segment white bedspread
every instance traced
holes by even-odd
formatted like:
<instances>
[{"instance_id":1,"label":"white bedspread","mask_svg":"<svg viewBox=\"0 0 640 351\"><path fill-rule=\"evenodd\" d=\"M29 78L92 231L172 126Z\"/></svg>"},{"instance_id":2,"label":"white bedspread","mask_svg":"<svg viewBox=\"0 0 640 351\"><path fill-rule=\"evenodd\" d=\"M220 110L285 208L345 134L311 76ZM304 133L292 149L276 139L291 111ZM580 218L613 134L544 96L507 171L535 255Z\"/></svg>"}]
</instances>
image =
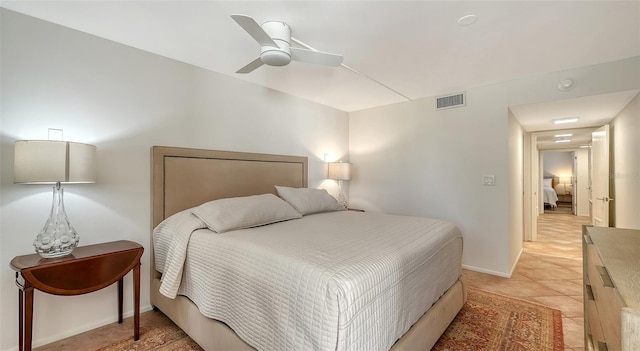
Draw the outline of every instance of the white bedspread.
<instances>
[{"instance_id":1,"label":"white bedspread","mask_svg":"<svg viewBox=\"0 0 640 351\"><path fill-rule=\"evenodd\" d=\"M556 207L557 205L558 197L556 192L553 188L549 187L543 187L544 199L544 203L548 203L551 207Z\"/></svg>"},{"instance_id":2,"label":"white bedspread","mask_svg":"<svg viewBox=\"0 0 640 351\"><path fill-rule=\"evenodd\" d=\"M173 292L189 297L204 315L225 322L245 341L259 350L388 350L461 275L462 236L458 229L449 222L431 219L345 211L310 215L302 218L260 227L217 234L205 229L185 232L198 226L197 221L187 220L179 234L153 232L157 267L164 271L161 292L171 298Z\"/></svg>"}]
</instances>

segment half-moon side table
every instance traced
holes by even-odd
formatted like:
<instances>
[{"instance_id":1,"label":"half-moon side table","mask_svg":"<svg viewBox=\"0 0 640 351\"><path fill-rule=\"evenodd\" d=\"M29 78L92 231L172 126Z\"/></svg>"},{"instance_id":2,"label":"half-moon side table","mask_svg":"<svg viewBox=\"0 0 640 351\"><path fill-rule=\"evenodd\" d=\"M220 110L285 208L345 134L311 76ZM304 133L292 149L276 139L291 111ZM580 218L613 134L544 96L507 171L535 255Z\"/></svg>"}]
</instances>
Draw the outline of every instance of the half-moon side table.
<instances>
[{"instance_id":1,"label":"half-moon side table","mask_svg":"<svg viewBox=\"0 0 640 351\"><path fill-rule=\"evenodd\" d=\"M37 254L24 255L13 258L10 264L11 268L16 271L16 284L19 288L19 351L31 350L32 336L33 305L34 289L57 295L78 295L98 291L118 281L118 322L122 324L123 296L123 277L133 269L134 308L134 339L139 340L140 280L140 261L144 248L138 243L123 240L100 244L77 247L70 255L58 258L43 258Z\"/></svg>"}]
</instances>

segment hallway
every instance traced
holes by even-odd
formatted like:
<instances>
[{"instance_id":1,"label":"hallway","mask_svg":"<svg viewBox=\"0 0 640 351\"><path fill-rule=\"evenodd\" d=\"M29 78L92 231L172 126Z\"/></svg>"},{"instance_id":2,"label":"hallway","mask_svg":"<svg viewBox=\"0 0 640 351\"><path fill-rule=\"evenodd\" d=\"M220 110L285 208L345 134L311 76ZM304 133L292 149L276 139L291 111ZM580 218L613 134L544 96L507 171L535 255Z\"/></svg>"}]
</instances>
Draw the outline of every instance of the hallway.
<instances>
[{"instance_id":1,"label":"hallway","mask_svg":"<svg viewBox=\"0 0 640 351\"><path fill-rule=\"evenodd\" d=\"M543 214L538 217L538 242L524 242L524 250L511 279L466 270L462 271L469 286L531 301L543 304L562 311L565 350L584 351L583 328L583 303L581 229L583 224L589 224L589 218L576 216L569 214Z\"/></svg>"}]
</instances>

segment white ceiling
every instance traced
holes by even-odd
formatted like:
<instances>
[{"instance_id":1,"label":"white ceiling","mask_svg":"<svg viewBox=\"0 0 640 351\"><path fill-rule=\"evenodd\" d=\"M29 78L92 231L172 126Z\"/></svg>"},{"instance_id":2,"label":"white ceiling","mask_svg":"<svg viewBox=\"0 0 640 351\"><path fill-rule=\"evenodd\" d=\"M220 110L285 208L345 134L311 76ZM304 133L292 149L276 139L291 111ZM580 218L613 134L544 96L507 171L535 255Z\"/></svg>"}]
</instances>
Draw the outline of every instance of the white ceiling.
<instances>
[{"instance_id":1,"label":"white ceiling","mask_svg":"<svg viewBox=\"0 0 640 351\"><path fill-rule=\"evenodd\" d=\"M581 128L579 129L569 129L558 131L553 131L537 132L533 134L537 137L537 145L539 150L574 150L581 147L590 146L592 137L591 133L597 128ZM561 139L570 140L570 142L562 143L556 143L556 141ZM571 136L565 137L555 136L558 135L562 135L565 134L571 134Z\"/></svg>"},{"instance_id":2,"label":"white ceiling","mask_svg":"<svg viewBox=\"0 0 640 351\"><path fill-rule=\"evenodd\" d=\"M591 65L640 55L640 1L317 1L35 1L2 1L0 6L230 76L346 111L352 111L424 97L441 95L465 90L469 88L531 75ZM334 68L295 62L283 67L263 66L249 74L241 75L234 72L259 55L259 45L230 18L229 14L245 14L254 17L258 23L278 19L291 25L292 36L318 50L342 54L345 64L384 84L390 89L342 67ZM515 114L527 131L551 129L550 124L539 123L551 115L536 115L531 107L546 109L550 106L517 107ZM611 109L597 118L622 110L620 104L629 94L618 97L602 97ZM469 26L458 26L457 19L468 14L478 15L477 22ZM586 99L576 104L558 102L551 105L571 115L570 107L588 103ZM589 121L589 117L581 117L582 122Z\"/></svg>"},{"instance_id":3,"label":"white ceiling","mask_svg":"<svg viewBox=\"0 0 640 351\"><path fill-rule=\"evenodd\" d=\"M588 145L591 141L591 132L596 128L590 128L604 125L609 122L638 94L638 90L627 91L541 103L516 106L510 106L510 109L520 122L524 130L529 132L546 131L538 133L538 149L575 149L582 145ZM579 117L577 123L555 125L551 123L554 119L575 117ZM571 133L572 137L554 137L554 135ZM567 139L571 142L561 143L555 143L559 139Z\"/></svg>"}]
</instances>

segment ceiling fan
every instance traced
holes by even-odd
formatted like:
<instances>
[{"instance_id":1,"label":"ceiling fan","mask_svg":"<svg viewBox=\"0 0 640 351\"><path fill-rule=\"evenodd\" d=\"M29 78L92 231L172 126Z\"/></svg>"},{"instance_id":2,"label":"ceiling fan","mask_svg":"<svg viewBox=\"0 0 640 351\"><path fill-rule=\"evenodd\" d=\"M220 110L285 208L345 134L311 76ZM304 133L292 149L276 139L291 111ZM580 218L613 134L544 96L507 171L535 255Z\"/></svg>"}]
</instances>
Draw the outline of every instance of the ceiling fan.
<instances>
[{"instance_id":1,"label":"ceiling fan","mask_svg":"<svg viewBox=\"0 0 640 351\"><path fill-rule=\"evenodd\" d=\"M343 59L342 55L335 54L313 50L291 47L291 40L308 48L308 46L291 37L291 29L285 22L273 21L266 22L260 26L252 17L240 14L230 15L240 26L260 44L261 48L261 52L259 57L235 72L241 74L250 73L264 64L272 66L283 66L288 64L292 60L309 63L331 66L338 66L342 63Z\"/></svg>"}]
</instances>

